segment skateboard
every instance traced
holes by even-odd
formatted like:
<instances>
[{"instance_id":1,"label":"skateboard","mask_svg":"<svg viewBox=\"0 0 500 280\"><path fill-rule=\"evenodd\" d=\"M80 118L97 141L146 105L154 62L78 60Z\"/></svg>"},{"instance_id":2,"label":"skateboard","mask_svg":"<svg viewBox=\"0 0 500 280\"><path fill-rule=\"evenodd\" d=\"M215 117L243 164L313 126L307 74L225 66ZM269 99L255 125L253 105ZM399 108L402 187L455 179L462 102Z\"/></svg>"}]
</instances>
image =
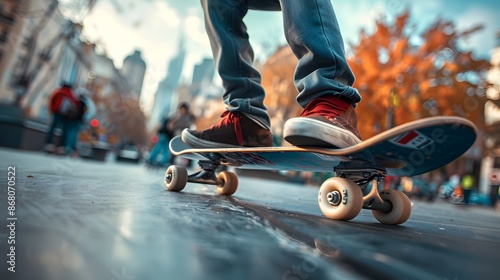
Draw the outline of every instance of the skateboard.
<instances>
[{"instance_id":1,"label":"skateboard","mask_svg":"<svg viewBox=\"0 0 500 280\"><path fill-rule=\"evenodd\" d=\"M180 137L174 137L170 143L170 150L175 155L193 160L199 164L201 170L189 176L186 168L179 166L171 166L166 170L164 179L165 187L170 191L182 191L188 182L215 185L218 193L222 195L232 195L237 191L238 178L235 173L227 171L216 172L220 166L231 166L244 169L306 171L321 172L334 172L335 176L325 181L320 187L318 194L318 203L321 211L328 218L336 220L350 220L357 216L362 209L369 209L377 220L384 224L402 224L411 216L411 203L408 197L400 191L390 189L378 191L378 185L387 175L396 176L416 176L439 168L451 162L466 152L475 142L477 130L474 124L465 119L457 117L431 117L407 123L381 133L351 147L339 149L332 149L308 147L256 147L195 149L184 143Z\"/></svg>"}]
</instances>

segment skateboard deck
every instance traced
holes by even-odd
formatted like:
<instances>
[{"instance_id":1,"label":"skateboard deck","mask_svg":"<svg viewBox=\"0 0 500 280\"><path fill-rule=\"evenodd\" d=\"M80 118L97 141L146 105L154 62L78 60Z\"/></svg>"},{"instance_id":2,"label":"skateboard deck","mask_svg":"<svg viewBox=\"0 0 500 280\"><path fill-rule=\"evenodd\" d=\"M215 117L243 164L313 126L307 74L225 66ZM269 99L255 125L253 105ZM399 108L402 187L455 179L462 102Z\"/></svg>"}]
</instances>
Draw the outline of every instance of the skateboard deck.
<instances>
[{"instance_id":1,"label":"skateboard deck","mask_svg":"<svg viewBox=\"0 0 500 280\"><path fill-rule=\"evenodd\" d=\"M348 148L338 149L330 149L307 147L232 148L210 149L194 149L183 143L180 137L173 138L170 144L170 150L175 155L198 161L201 170L188 176L186 167L172 165L166 170L164 180L165 187L170 191L182 191L188 182L216 185L218 194L231 195L236 192L238 185L237 173L226 171L217 172L219 166L225 165L248 169L312 171L319 172L335 172L335 177L326 180L321 186L318 193L318 204L325 217L336 220L350 220L357 216L361 209L369 209L377 220L384 224L396 225L404 223L411 215L411 201L403 192L390 189L378 190L378 184L386 175L401 176L414 176L434 170L451 162L466 152L475 142L477 131L473 123L459 117L433 117L404 124L386 131Z\"/></svg>"},{"instance_id":2,"label":"skateboard deck","mask_svg":"<svg viewBox=\"0 0 500 280\"><path fill-rule=\"evenodd\" d=\"M476 138L476 129L473 123L462 118L454 117L433 117L407 123L391 129L370 138L354 146L341 149L331 149L307 147L294 147L238 148L198 149L192 148L184 143L180 137L175 137L170 143L170 150L175 155L199 161L208 161L218 164L232 166L244 169L279 170L326 172L330 172L340 165L358 168L376 168L386 170L387 175L400 176L416 176L434 170L451 162L466 152L472 145Z\"/></svg>"}]
</instances>

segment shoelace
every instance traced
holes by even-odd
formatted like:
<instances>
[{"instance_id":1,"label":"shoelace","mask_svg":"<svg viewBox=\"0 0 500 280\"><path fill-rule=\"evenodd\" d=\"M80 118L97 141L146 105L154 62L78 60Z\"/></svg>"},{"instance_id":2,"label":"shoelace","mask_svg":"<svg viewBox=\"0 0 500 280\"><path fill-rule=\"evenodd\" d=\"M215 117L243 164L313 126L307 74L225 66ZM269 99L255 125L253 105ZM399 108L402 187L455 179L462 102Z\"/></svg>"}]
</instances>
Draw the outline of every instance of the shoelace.
<instances>
[{"instance_id":1,"label":"shoelace","mask_svg":"<svg viewBox=\"0 0 500 280\"><path fill-rule=\"evenodd\" d=\"M243 147L243 137L241 125L239 116L229 111L225 111L221 116L222 120L217 124L211 127L210 129L216 129L232 125L235 131L236 137L239 145Z\"/></svg>"}]
</instances>

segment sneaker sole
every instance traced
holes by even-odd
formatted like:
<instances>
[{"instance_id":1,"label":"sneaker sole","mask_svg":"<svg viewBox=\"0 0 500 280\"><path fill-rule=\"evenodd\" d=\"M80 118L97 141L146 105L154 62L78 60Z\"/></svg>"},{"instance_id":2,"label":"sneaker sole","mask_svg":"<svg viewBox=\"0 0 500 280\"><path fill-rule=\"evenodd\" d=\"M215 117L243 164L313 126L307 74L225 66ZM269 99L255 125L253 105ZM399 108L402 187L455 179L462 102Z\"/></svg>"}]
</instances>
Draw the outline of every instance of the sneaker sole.
<instances>
[{"instance_id":1,"label":"sneaker sole","mask_svg":"<svg viewBox=\"0 0 500 280\"><path fill-rule=\"evenodd\" d=\"M223 143L209 141L201 139L195 136L188 132L188 128L182 131L181 137L182 141L193 148L241 148L241 146L232 145Z\"/></svg>"},{"instance_id":2,"label":"sneaker sole","mask_svg":"<svg viewBox=\"0 0 500 280\"><path fill-rule=\"evenodd\" d=\"M339 127L329 124L325 122L308 118L300 117L298 118L292 118L285 123L283 132L285 140L295 146L306 146L332 148L346 148L363 142L351 132Z\"/></svg>"}]
</instances>

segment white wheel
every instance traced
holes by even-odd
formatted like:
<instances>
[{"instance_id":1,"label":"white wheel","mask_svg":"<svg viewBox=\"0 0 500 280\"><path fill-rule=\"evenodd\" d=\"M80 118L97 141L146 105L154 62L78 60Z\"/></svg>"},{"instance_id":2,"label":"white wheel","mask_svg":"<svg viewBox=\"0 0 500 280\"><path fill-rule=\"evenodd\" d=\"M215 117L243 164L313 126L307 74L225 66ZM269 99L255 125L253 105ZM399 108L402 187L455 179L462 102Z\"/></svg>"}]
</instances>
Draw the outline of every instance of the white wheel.
<instances>
[{"instance_id":1,"label":"white wheel","mask_svg":"<svg viewBox=\"0 0 500 280\"><path fill-rule=\"evenodd\" d=\"M385 224L395 225L404 223L411 215L411 201L403 192L395 190L389 189L387 190L383 190L379 193L382 200L390 202L392 204L392 208L390 212L384 212L375 210L371 210L373 215L379 222Z\"/></svg>"},{"instance_id":2,"label":"white wheel","mask_svg":"<svg viewBox=\"0 0 500 280\"><path fill-rule=\"evenodd\" d=\"M217 185L217 192L222 195L226 195L229 196L235 193L237 189L238 185L238 178L236 174L232 172L225 171L221 171L217 176L217 180L219 181L223 181L223 185Z\"/></svg>"},{"instance_id":3,"label":"white wheel","mask_svg":"<svg viewBox=\"0 0 500 280\"><path fill-rule=\"evenodd\" d=\"M188 178L188 174L186 168L179 166L172 165L166 170L164 178L164 182L165 186L168 191L176 191L178 192L183 190L187 183Z\"/></svg>"},{"instance_id":4,"label":"white wheel","mask_svg":"<svg viewBox=\"0 0 500 280\"><path fill-rule=\"evenodd\" d=\"M357 216L361 210L363 205L363 195L360 187L355 183L346 179L336 177L326 180L321 186L318 195L318 200L319 206L324 215L328 218L336 220L350 220Z\"/></svg>"}]
</instances>

